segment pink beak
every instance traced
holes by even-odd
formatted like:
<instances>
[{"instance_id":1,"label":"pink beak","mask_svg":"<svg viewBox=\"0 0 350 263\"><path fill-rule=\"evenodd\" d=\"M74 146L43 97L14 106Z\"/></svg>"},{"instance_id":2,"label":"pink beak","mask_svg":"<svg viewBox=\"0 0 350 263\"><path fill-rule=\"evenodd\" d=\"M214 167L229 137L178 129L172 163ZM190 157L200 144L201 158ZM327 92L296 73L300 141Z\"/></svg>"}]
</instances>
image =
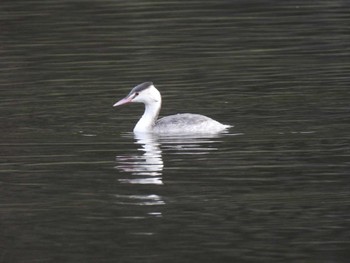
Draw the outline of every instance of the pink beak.
<instances>
[{"instance_id":1,"label":"pink beak","mask_svg":"<svg viewBox=\"0 0 350 263\"><path fill-rule=\"evenodd\" d=\"M132 99L132 97L126 97L122 99L117 102L112 106L114 107L118 106L128 103L130 103Z\"/></svg>"}]
</instances>

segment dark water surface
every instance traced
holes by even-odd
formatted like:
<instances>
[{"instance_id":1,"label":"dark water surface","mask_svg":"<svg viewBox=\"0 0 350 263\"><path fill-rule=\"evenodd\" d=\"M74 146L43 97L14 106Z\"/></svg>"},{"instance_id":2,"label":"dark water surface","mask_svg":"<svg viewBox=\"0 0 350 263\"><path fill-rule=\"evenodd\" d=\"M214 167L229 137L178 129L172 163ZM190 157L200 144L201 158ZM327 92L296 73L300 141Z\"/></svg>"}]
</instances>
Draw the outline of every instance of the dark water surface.
<instances>
[{"instance_id":1,"label":"dark water surface","mask_svg":"<svg viewBox=\"0 0 350 263\"><path fill-rule=\"evenodd\" d=\"M0 8L0 47L1 57L0 80L0 262L328 262L348 262L350 243L350 145L350 74L350 17L348 1L162 1L19 1L1 1ZM163 95L162 116L179 112L202 113L226 124L236 125L228 133L215 136L187 137L134 136L131 132L143 109L141 105L130 105L114 110L113 103L127 94L132 87L144 81L153 81Z\"/></svg>"}]
</instances>

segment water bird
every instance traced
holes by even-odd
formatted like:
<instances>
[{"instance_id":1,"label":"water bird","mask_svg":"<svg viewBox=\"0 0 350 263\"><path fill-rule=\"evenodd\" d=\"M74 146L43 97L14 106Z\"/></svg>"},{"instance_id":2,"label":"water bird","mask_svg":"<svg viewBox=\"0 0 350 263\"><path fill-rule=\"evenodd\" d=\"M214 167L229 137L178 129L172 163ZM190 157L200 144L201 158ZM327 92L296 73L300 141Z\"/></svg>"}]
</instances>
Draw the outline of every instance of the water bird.
<instances>
[{"instance_id":1,"label":"water bird","mask_svg":"<svg viewBox=\"0 0 350 263\"><path fill-rule=\"evenodd\" d=\"M126 97L120 100L113 105L114 107L129 103L145 103L145 111L135 126L133 130L134 133L145 133L168 134L213 134L222 132L233 126L221 124L221 123L203 115L187 113L177 114L164 117L157 119L160 111L162 102L161 95L152 82L145 82L134 87Z\"/></svg>"}]
</instances>

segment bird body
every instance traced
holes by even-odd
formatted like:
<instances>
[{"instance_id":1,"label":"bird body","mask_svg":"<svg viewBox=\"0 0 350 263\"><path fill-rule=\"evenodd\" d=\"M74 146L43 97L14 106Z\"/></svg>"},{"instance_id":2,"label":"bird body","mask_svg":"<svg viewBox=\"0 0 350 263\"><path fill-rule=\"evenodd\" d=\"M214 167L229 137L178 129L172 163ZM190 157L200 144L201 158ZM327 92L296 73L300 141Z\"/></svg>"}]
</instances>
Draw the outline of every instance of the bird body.
<instances>
[{"instance_id":1,"label":"bird body","mask_svg":"<svg viewBox=\"0 0 350 263\"><path fill-rule=\"evenodd\" d=\"M141 133L172 134L210 134L222 132L233 126L222 124L210 118L203 115L187 113L172 115L161 118L157 120L161 107L162 99L159 91L155 87L152 82L145 82L133 88L127 96L116 103L112 106L119 106L128 103L134 102L145 103L145 109L144 113L134 128L134 133Z\"/></svg>"}]
</instances>

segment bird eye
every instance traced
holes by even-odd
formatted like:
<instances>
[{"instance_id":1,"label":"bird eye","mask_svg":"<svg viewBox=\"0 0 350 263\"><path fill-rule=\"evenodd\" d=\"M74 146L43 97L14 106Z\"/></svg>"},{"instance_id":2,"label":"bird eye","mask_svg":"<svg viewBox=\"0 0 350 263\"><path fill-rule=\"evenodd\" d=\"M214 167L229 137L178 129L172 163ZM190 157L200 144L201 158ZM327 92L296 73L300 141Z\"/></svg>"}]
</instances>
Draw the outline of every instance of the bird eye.
<instances>
[{"instance_id":1,"label":"bird eye","mask_svg":"<svg viewBox=\"0 0 350 263\"><path fill-rule=\"evenodd\" d=\"M139 92L135 92L132 96L133 96L132 99L136 98L139 94Z\"/></svg>"}]
</instances>

